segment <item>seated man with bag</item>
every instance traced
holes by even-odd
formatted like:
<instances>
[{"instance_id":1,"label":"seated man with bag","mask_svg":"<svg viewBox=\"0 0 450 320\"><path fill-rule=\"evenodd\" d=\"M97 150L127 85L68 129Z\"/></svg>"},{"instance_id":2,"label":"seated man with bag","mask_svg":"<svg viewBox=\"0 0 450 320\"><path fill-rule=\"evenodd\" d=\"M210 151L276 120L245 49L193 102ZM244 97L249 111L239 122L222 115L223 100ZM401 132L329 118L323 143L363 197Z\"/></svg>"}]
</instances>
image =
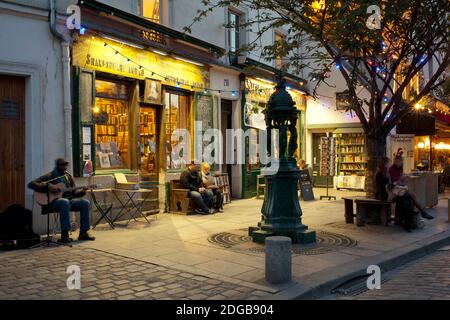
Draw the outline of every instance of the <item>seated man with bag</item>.
<instances>
[{"instance_id":1,"label":"seated man with bag","mask_svg":"<svg viewBox=\"0 0 450 320\"><path fill-rule=\"evenodd\" d=\"M181 174L180 178L180 182L184 188L189 189L188 196L190 198L193 200L197 207L194 212L204 215L213 214L214 212L211 208L212 201L213 197L213 193L210 189L206 189L203 184L202 179L200 175L198 165L192 162L185 171Z\"/></svg>"}]
</instances>

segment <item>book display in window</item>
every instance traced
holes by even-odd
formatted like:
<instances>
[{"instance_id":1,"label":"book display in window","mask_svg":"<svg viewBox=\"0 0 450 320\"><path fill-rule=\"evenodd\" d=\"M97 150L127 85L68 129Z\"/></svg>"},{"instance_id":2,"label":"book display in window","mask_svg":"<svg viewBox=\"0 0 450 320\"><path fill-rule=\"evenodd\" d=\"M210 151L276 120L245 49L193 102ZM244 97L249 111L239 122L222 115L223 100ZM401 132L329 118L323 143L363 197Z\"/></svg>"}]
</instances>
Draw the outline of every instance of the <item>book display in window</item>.
<instances>
[{"instance_id":1,"label":"book display in window","mask_svg":"<svg viewBox=\"0 0 450 320\"><path fill-rule=\"evenodd\" d=\"M143 175L152 174L157 174L156 169L156 128L155 109L151 108L141 108L140 115L140 144L141 166L141 171Z\"/></svg>"},{"instance_id":2,"label":"book display in window","mask_svg":"<svg viewBox=\"0 0 450 320\"><path fill-rule=\"evenodd\" d=\"M128 164L128 143L129 139L128 132L128 87L123 84L100 80L96 80L96 96L94 112L96 153L96 165L98 169L120 169L127 168ZM102 121L96 121L95 114L99 114L106 115Z\"/></svg>"}]
</instances>

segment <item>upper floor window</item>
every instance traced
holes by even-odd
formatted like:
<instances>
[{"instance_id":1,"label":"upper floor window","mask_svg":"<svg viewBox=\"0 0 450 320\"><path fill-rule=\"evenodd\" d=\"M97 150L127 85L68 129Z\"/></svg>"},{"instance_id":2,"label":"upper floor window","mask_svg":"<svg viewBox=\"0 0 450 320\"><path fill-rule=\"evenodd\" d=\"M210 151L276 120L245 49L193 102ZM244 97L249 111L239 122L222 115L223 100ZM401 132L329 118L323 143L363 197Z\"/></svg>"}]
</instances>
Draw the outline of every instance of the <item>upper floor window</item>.
<instances>
[{"instance_id":1,"label":"upper floor window","mask_svg":"<svg viewBox=\"0 0 450 320\"><path fill-rule=\"evenodd\" d=\"M240 21L241 19L241 15L233 10L229 10L228 12L229 36L229 50L231 53L235 53L240 48L241 42L241 25Z\"/></svg>"},{"instance_id":2,"label":"upper floor window","mask_svg":"<svg viewBox=\"0 0 450 320\"><path fill-rule=\"evenodd\" d=\"M275 32L275 44L276 44L278 48L282 48L282 44L285 40L285 35L279 32ZM275 66L277 69L281 69L282 68L284 64L283 60L285 57L285 56L278 54L275 60Z\"/></svg>"},{"instance_id":3,"label":"upper floor window","mask_svg":"<svg viewBox=\"0 0 450 320\"><path fill-rule=\"evenodd\" d=\"M141 9L142 7L142 16L154 22L159 23L160 23L160 0L142 0Z\"/></svg>"}]
</instances>

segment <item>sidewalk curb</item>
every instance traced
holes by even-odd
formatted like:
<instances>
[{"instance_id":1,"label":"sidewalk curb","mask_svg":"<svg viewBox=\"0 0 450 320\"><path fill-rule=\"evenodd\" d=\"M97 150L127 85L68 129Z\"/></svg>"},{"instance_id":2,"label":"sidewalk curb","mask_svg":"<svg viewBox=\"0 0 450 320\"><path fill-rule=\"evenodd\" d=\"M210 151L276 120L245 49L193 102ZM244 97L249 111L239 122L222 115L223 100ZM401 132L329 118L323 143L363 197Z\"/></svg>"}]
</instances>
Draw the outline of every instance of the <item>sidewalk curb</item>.
<instances>
[{"instance_id":1,"label":"sidewalk curb","mask_svg":"<svg viewBox=\"0 0 450 320\"><path fill-rule=\"evenodd\" d=\"M389 271L433 252L440 247L450 244L450 230L447 230L423 240L390 251L385 253L370 257L365 257L356 262L351 262L317 272L300 279L301 283L298 283L272 296L263 298L267 300L309 300L319 298L329 294L331 290L346 281L358 276L366 274L366 270L369 265L379 265L383 273Z\"/></svg>"}]
</instances>

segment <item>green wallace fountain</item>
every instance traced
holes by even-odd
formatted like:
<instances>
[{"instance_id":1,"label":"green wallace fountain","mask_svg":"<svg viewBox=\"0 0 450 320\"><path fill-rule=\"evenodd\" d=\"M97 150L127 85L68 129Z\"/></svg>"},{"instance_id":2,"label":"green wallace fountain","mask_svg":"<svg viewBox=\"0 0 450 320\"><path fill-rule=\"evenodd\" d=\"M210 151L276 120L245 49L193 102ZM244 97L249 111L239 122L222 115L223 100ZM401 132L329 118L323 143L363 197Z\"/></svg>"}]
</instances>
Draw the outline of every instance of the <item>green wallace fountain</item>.
<instances>
[{"instance_id":1,"label":"green wallace fountain","mask_svg":"<svg viewBox=\"0 0 450 320\"><path fill-rule=\"evenodd\" d=\"M295 103L290 95L286 90L286 85L284 80L280 80L276 87L276 91L271 96L266 110L264 111L267 130L267 151L269 156L271 156L272 143L272 132L277 128L279 140L278 157L279 167L277 171L272 174L267 170L265 174L266 188L262 210L262 220L258 223L258 227L249 227L249 234L256 243L264 243L266 238L272 236L286 236L291 238L293 243L300 243L304 244L316 242L316 235L315 231L310 231L307 226L302 223L302 212L299 201L298 194L298 182L300 177L300 173L294 155L298 147L297 140L298 136L296 127L299 111L295 106ZM273 162L270 167L274 167Z\"/></svg>"}]
</instances>

